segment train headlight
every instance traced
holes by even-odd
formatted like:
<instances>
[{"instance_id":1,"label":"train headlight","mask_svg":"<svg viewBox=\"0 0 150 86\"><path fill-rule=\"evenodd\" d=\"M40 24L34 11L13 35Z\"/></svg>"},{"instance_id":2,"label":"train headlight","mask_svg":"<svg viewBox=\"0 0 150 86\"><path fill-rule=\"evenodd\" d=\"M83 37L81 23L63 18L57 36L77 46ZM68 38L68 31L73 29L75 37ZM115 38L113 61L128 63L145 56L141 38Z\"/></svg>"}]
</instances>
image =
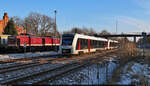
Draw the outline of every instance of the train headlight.
<instances>
[{"instance_id":1,"label":"train headlight","mask_svg":"<svg viewBox=\"0 0 150 86\"><path fill-rule=\"evenodd\" d=\"M71 49L63 49L62 52L65 53L71 53Z\"/></svg>"}]
</instances>

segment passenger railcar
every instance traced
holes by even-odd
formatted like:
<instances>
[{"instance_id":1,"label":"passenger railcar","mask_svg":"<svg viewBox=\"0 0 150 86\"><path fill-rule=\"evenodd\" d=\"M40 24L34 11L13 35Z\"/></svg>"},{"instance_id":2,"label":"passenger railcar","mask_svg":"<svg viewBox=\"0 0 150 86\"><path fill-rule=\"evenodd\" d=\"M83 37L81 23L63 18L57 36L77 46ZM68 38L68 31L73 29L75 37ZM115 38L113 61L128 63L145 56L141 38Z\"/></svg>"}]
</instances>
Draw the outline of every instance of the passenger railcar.
<instances>
[{"instance_id":1,"label":"passenger railcar","mask_svg":"<svg viewBox=\"0 0 150 86\"><path fill-rule=\"evenodd\" d=\"M115 43L119 43L117 41L104 39L104 38L97 37L84 35L80 34L63 34L61 38L62 38L60 45L61 44L59 51L59 53L64 54L75 54L88 53L95 52L99 50L104 50L116 48L113 46L117 44Z\"/></svg>"}]
</instances>

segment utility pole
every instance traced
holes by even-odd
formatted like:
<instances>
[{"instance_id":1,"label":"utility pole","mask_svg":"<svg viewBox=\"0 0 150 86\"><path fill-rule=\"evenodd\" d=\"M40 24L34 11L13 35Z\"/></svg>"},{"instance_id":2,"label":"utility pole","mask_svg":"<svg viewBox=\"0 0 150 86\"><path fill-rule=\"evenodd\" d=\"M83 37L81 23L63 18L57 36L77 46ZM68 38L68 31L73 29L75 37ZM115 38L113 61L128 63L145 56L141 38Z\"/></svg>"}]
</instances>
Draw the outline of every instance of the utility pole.
<instances>
[{"instance_id":1,"label":"utility pole","mask_svg":"<svg viewBox=\"0 0 150 86\"><path fill-rule=\"evenodd\" d=\"M57 51L56 42L56 18L57 10L55 10L54 9L55 19L54 31L55 43L55 51Z\"/></svg>"},{"instance_id":2,"label":"utility pole","mask_svg":"<svg viewBox=\"0 0 150 86\"><path fill-rule=\"evenodd\" d=\"M147 37L145 36L147 36L146 32L142 32L143 40L143 58L145 55L145 46Z\"/></svg>"},{"instance_id":3,"label":"utility pole","mask_svg":"<svg viewBox=\"0 0 150 86\"><path fill-rule=\"evenodd\" d=\"M118 24L118 20L116 20L116 33L117 35Z\"/></svg>"}]
</instances>

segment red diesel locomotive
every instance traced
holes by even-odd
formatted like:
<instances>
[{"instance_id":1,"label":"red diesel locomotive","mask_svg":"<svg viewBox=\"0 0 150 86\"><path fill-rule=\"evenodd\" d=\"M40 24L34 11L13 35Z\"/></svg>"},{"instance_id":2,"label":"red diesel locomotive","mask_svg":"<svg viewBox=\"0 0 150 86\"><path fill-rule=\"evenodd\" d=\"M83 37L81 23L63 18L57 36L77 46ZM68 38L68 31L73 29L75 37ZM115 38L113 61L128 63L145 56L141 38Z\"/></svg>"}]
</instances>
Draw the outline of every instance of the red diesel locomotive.
<instances>
[{"instance_id":1,"label":"red diesel locomotive","mask_svg":"<svg viewBox=\"0 0 150 86\"><path fill-rule=\"evenodd\" d=\"M12 50L20 51L24 51L26 48L26 51L37 51L37 50L41 51L44 50L42 51L53 50L58 50L60 42L60 39L59 38L43 37L39 37L32 35L20 35L18 36L9 36L8 38L8 42L7 49Z\"/></svg>"}]
</instances>

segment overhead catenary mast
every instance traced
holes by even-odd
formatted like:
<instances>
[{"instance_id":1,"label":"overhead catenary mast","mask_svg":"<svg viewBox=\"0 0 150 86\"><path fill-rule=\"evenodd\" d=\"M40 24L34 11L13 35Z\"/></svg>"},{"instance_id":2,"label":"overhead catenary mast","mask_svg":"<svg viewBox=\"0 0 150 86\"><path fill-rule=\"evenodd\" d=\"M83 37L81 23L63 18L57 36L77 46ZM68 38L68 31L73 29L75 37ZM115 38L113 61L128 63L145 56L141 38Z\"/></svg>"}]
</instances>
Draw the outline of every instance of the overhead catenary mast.
<instances>
[{"instance_id":1,"label":"overhead catenary mast","mask_svg":"<svg viewBox=\"0 0 150 86\"><path fill-rule=\"evenodd\" d=\"M118 20L116 18L116 33L117 35L118 25Z\"/></svg>"}]
</instances>

